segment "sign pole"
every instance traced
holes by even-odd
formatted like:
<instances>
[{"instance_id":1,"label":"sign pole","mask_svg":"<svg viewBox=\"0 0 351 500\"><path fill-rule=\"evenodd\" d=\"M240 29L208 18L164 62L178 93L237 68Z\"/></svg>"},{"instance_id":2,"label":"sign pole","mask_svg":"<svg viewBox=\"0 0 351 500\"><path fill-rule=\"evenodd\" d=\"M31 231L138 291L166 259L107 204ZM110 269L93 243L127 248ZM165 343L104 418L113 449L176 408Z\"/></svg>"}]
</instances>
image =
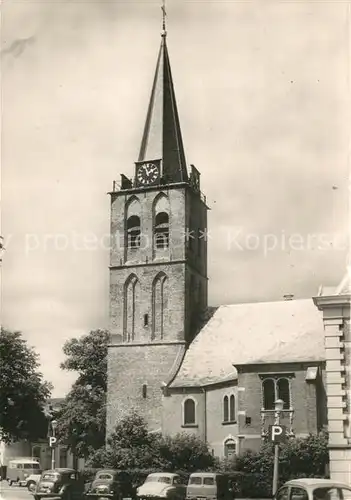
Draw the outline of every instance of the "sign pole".
<instances>
[{"instance_id":1,"label":"sign pole","mask_svg":"<svg viewBox=\"0 0 351 500\"><path fill-rule=\"evenodd\" d=\"M52 449L51 452L51 469L55 469L55 445L57 440L55 436L55 430L57 422L54 420L52 420L51 423L52 432L52 436L49 437L49 444Z\"/></svg>"},{"instance_id":2,"label":"sign pole","mask_svg":"<svg viewBox=\"0 0 351 500\"><path fill-rule=\"evenodd\" d=\"M272 490L274 496L278 488L279 468L279 444L275 444L274 447L274 459L273 478L273 486Z\"/></svg>"},{"instance_id":3,"label":"sign pole","mask_svg":"<svg viewBox=\"0 0 351 500\"><path fill-rule=\"evenodd\" d=\"M280 425L280 414L284 406L284 401L280 399L275 401L275 423L272 430L272 440L274 443L274 457L273 478L273 482L272 489L273 497L276 493L278 488L279 476L279 442L276 438L281 436L283 433L283 429Z\"/></svg>"}]
</instances>

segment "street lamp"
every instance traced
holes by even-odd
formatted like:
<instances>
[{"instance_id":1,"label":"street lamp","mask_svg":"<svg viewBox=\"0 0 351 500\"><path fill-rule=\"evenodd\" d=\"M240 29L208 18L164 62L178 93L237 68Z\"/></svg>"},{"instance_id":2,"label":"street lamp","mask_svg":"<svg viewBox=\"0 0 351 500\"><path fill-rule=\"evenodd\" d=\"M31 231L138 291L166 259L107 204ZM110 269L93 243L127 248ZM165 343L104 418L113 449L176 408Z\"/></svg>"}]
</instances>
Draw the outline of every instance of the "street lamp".
<instances>
[{"instance_id":1,"label":"street lamp","mask_svg":"<svg viewBox=\"0 0 351 500\"><path fill-rule=\"evenodd\" d=\"M51 468L54 469L55 467L55 440L53 439L52 442L52 447L51 464ZM52 438L54 438L55 438L55 430L57 426L57 422L56 420L52 420L51 423L52 434Z\"/></svg>"},{"instance_id":2,"label":"street lamp","mask_svg":"<svg viewBox=\"0 0 351 500\"><path fill-rule=\"evenodd\" d=\"M279 444L275 443L274 446L274 458L273 481L273 494L274 496L276 492L278 487L279 469ZM284 401L281 399L277 399L275 402L275 420L274 424L276 425L280 425L280 417L282 410L283 412L284 405Z\"/></svg>"}]
</instances>

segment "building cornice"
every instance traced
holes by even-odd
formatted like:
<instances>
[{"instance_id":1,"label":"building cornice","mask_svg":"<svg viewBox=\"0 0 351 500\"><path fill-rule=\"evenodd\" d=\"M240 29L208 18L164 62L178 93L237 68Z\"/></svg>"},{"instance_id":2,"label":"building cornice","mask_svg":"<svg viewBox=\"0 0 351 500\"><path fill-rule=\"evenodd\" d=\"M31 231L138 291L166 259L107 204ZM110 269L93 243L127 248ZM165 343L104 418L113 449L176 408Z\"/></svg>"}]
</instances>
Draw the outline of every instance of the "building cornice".
<instances>
[{"instance_id":1,"label":"building cornice","mask_svg":"<svg viewBox=\"0 0 351 500\"><path fill-rule=\"evenodd\" d=\"M184 345L187 343L184 341L170 341L166 342L159 341L161 342L141 342L137 343L137 342L124 343L112 344L108 344L108 348L121 347L127 348L138 347L148 347L153 346L151 347L159 346L180 345Z\"/></svg>"},{"instance_id":2,"label":"building cornice","mask_svg":"<svg viewBox=\"0 0 351 500\"><path fill-rule=\"evenodd\" d=\"M316 297L313 297L313 301L315 305L319 310L323 310L324 308L328 308L338 306L350 305L351 301L351 296L348 294L344 295L333 295L325 296L321 295Z\"/></svg>"}]
</instances>

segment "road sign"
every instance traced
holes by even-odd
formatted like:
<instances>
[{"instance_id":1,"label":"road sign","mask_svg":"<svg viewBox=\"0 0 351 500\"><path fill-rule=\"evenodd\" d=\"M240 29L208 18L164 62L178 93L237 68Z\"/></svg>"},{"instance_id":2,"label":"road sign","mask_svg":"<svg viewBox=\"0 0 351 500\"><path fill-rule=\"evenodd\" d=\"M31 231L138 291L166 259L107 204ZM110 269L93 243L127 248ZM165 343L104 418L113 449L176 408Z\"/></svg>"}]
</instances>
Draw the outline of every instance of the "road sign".
<instances>
[{"instance_id":1,"label":"road sign","mask_svg":"<svg viewBox=\"0 0 351 500\"><path fill-rule=\"evenodd\" d=\"M275 424L277 425L270 425L268 428L268 434L270 442L277 444L285 441L286 439L286 426Z\"/></svg>"},{"instance_id":2,"label":"road sign","mask_svg":"<svg viewBox=\"0 0 351 500\"><path fill-rule=\"evenodd\" d=\"M57 440L56 437L52 436L50 436L49 439L49 446L52 447L56 444Z\"/></svg>"}]
</instances>

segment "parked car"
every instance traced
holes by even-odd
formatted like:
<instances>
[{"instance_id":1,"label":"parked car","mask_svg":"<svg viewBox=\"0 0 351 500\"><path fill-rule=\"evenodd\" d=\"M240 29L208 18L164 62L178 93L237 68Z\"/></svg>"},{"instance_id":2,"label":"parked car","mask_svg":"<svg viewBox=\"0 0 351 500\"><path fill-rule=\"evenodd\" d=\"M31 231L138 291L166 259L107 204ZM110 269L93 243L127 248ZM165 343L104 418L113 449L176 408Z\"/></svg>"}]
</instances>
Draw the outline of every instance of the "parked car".
<instances>
[{"instance_id":1,"label":"parked car","mask_svg":"<svg viewBox=\"0 0 351 500\"><path fill-rule=\"evenodd\" d=\"M197 472L190 475L186 492L186 500L193 500L200 499L207 500L233 500L235 493L227 475L225 474L206 472Z\"/></svg>"},{"instance_id":2,"label":"parked car","mask_svg":"<svg viewBox=\"0 0 351 500\"><path fill-rule=\"evenodd\" d=\"M186 496L186 486L178 474L168 473L153 473L148 475L143 485L138 488L136 494L138 499L145 500L152 498L157 499L165 498L175 500L184 500Z\"/></svg>"},{"instance_id":3,"label":"parked car","mask_svg":"<svg viewBox=\"0 0 351 500\"><path fill-rule=\"evenodd\" d=\"M29 491L34 491L37 484L40 479L41 475L42 474L30 474L26 479L26 487L27 487Z\"/></svg>"},{"instance_id":4,"label":"parked car","mask_svg":"<svg viewBox=\"0 0 351 500\"><path fill-rule=\"evenodd\" d=\"M26 486L27 482L27 479L29 475L37 473L41 474L40 464L38 460L34 459L22 459L18 459L10 460L7 469L6 474L6 478L10 487L14 482L22 486Z\"/></svg>"},{"instance_id":5,"label":"parked car","mask_svg":"<svg viewBox=\"0 0 351 500\"><path fill-rule=\"evenodd\" d=\"M40 500L43 498L60 498L64 500L81 500L84 496L84 480L81 474L73 469L65 468L55 468L57 469L47 470L43 472L38 482L34 491L32 492L35 500Z\"/></svg>"},{"instance_id":6,"label":"parked car","mask_svg":"<svg viewBox=\"0 0 351 500\"><path fill-rule=\"evenodd\" d=\"M306 478L301 479L296 479L286 482L276 493L274 499L277 500L351 500L351 486L346 484L340 483L330 479Z\"/></svg>"},{"instance_id":7,"label":"parked car","mask_svg":"<svg viewBox=\"0 0 351 500\"><path fill-rule=\"evenodd\" d=\"M110 469L104 469L97 472L93 481L86 492L86 496L88 499L105 500L109 499L118 500L126 499L130 500L135 498L135 488L133 488L132 482L130 476L126 472Z\"/></svg>"}]
</instances>

